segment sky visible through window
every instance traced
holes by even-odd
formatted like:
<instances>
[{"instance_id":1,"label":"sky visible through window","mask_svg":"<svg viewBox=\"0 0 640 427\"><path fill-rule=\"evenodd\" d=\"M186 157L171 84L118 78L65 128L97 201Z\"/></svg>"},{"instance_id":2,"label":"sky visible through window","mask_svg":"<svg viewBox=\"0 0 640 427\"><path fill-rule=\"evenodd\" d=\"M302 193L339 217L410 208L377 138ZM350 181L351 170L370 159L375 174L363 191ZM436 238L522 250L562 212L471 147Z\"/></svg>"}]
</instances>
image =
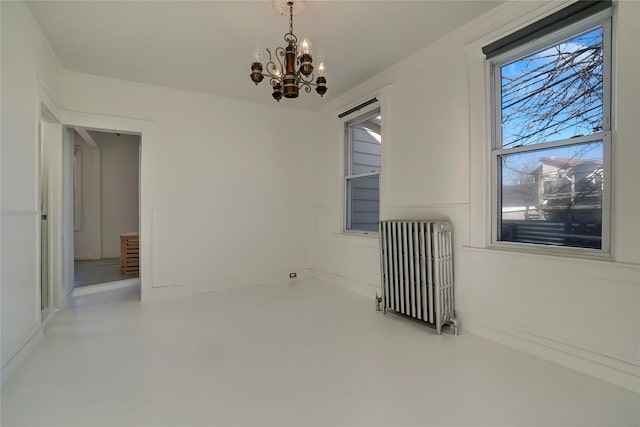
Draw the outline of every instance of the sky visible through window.
<instances>
[{"instance_id":1,"label":"sky visible through window","mask_svg":"<svg viewBox=\"0 0 640 427\"><path fill-rule=\"evenodd\" d=\"M605 27L599 26L508 63L499 65L500 118L499 147L504 151L497 156L499 175L499 241L598 249L602 249L602 206L605 183L604 155L606 143L604 120L604 49Z\"/></svg>"},{"instance_id":2,"label":"sky visible through window","mask_svg":"<svg viewBox=\"0 0 640 427\"><path fill-rule=\"evenodd\" d=\"M590 31L528 56L501 66L501 98L502 148L511 148L573 138L603 132L603 28L599 27ZM529 168L535 169L540 156L602 160L601 144L588 144L553 150L509 156L507 170L523 171Z\"/></svg>"}]
</instances>

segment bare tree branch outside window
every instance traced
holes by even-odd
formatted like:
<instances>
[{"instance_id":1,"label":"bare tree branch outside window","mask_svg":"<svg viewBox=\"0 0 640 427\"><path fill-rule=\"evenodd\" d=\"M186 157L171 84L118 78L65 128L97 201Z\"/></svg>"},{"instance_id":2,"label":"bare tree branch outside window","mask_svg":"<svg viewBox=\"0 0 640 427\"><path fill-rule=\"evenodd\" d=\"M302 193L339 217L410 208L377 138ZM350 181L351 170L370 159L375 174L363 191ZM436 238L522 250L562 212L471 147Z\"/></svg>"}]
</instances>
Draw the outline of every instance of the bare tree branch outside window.
<instances>
[{"instance_id":1,"label":"bare tree branch outside window","mask_svg":"<svg viewBox=\"0 0 640 427\"><path fill-rule=\"evenodd\" d=\"M508 152L498 157L501 174L501 216L502 240L521 241L528 231L532 236L523 239L541 239L539 243L599 248L601 243L604 144L599 136L604 131L604 27L600 27L517 60L500 66L501 134L501 146L504 150L531 146L531 150L512 153ZM536 149L536 145L554 141L567 141L562 146ZM593 135L593 141L573 143L571 139ZM571 229L578 230L579 238L566 238ZM544 228L533 229L531 224L536 221Z\"/></svg>"},{"instance_id":2,"label":"bare tree branch outside window","mask_svg":"<svg viewBox=\"0 0 640 427\"><path fill-rule=\"evenodd\" d=\"M575 38L503 66L501 70L502 88L502 148L529 145L580 136L588 135L602 131L603 121L603 28L598 28Z\"/></svg>"}]
</instances>

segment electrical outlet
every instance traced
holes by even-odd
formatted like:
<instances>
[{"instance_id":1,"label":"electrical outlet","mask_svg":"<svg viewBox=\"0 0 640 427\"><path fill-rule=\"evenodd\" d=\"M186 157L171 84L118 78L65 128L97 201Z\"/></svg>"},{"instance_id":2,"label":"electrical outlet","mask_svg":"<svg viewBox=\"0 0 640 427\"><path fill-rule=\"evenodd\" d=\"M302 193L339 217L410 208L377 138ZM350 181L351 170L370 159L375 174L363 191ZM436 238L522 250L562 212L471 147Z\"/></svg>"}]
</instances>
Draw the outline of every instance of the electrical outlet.
<instances>
[{"instance_id":1,"label":"electrical outlet","mask_svg":"<svg viewBox=\"0 0 640 427\"><path fill-rule=\"evenodd\" d=\"M297 273L293 272L289 274L290 279L296 279L297 277Z\"/></svg>"}]
</instances>

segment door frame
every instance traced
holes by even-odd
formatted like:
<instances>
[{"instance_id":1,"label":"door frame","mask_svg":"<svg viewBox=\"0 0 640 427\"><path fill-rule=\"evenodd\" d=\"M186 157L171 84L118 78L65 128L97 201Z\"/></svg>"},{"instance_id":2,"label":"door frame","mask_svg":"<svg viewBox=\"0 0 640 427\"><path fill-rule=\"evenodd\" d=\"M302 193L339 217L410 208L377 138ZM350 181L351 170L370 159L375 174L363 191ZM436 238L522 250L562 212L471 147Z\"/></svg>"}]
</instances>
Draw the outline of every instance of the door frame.
<instances>
[{"instance_id":1,"label":"door frame","mask_svg":"<svg viewBox=\"0 0 640 427\"><path fill-rule=\"evenodd\" d=\"M148 197L145 190L143 175L144 176L145 142L153 128L153 122L147 120L133 119L103 115L68 111L63 111L62 118L63 125L70 128L80 127L87 130L134 135L139 136L138 187L138 212L140 247L140 264L139 275L141 283L141 299L145 299L145 295L148 295L147 284L151 282L151 272L145 267L150 264L146 261L148 254L145 236L150 235L147 230L150 225L145 219L150 216L144 215ZM74 210L73 203L66 208ZM73 266L73 253L71 253L71 263ZM73 226L70 231L73 239Z\"/></svg>"},{"instance_id":2,"label":"door frame","mask_svg":"<svg viewBox=\"0 0 640 427\"><path fill-rule=\"evenodd\" d=\"M37 170L38 176L36 181L37 207L38 214L37 229L38 240L37 245L37 274L40 279L37 284L37 300L36 309L39 323L43 324L52 318L51 314L64 306L65 301L61 297L61 290L63 286L63 273L65 269L62 260L62 224L61 207L63 190L62 175L58 172L62 171L62 148L64 144L64 132L62 123L62 112L53 101L42 84L38 82L37 109ZM42 299L41 285L42 269L42 205L44 164L46 165L47 207L47 248L48 260L47 265L48 287L48 303L46 307L41 307Z\"/></svg>"},{"instance_id":3,"label":"door frame","mask_svg":"<svg viewBox=\"0 0 640 427\"><path fill-rule=\"evenodd\" d=\"M145 298L146 283L150 283L150 274L145 267L147 256L145 235L148 225L144 215L147 197L144 185L144 177L145 139L153 129L153 121L133 119L96 114L68 111L59 108L47 92L42 82L38 82L37 111L37 124L38 128L45 115L50 115L60 127L61 135L60 142L54 151L55 157L48 159L51 169L49 199L49 275L50 311L56 311L66 306L73 291L73 276L74 260L73 239L74 235L73 216L75 210L73 200L73 180L65 180L73 171L73 151L74 147L73 128L80 127L89 130L130 134L139 136L138 197L140 241L140 262L141 298ZM42 325L53 316L48 315L43 317L40 308L41 303L40 280L37 285L36 315ZM40 242L38 242L38 276L40 273ZM40 194L40 175L37 181L37 194ZM42 228L38 217L38 234Z\"/></svg>"}]
</instances>

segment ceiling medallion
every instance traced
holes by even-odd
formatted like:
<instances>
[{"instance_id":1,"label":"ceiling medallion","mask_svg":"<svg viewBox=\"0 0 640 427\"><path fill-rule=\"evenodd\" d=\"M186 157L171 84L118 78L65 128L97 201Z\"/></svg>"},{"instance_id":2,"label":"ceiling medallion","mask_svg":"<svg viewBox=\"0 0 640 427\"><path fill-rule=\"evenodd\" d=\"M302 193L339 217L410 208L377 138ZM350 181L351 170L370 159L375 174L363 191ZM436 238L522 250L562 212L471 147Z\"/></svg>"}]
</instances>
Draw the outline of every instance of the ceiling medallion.
<instances>
[{"instance_id":1,"label":"ceiling medallion","mask_svg":"<svg viewBox=\"0 0 640 427\"><path fill-rule=\"evenodd\" d=\"M327 92L324 63L320 62L315 79L311 53L311 43L305 39L298 45L298 41L293 32L293 24L294 8L296 15L302 12L304 5L304 0L290 0L286 2L280 1L274 1L274 8L280 13L284 15L287 7L289 16L289 32L284 35L284 40L287 44L286 48L279 47L275 48L275 55L267 48L269 59L263 71L262 54L259 50L254 51L254 61L251 66L250 78L256 85L262 81L266 75L269 79L273 90L272 97L279 102L282 97L289 98L298 98L300 86L309 94L313 85L318 94L322 97Z\"/></svg>"}]
</instances>

